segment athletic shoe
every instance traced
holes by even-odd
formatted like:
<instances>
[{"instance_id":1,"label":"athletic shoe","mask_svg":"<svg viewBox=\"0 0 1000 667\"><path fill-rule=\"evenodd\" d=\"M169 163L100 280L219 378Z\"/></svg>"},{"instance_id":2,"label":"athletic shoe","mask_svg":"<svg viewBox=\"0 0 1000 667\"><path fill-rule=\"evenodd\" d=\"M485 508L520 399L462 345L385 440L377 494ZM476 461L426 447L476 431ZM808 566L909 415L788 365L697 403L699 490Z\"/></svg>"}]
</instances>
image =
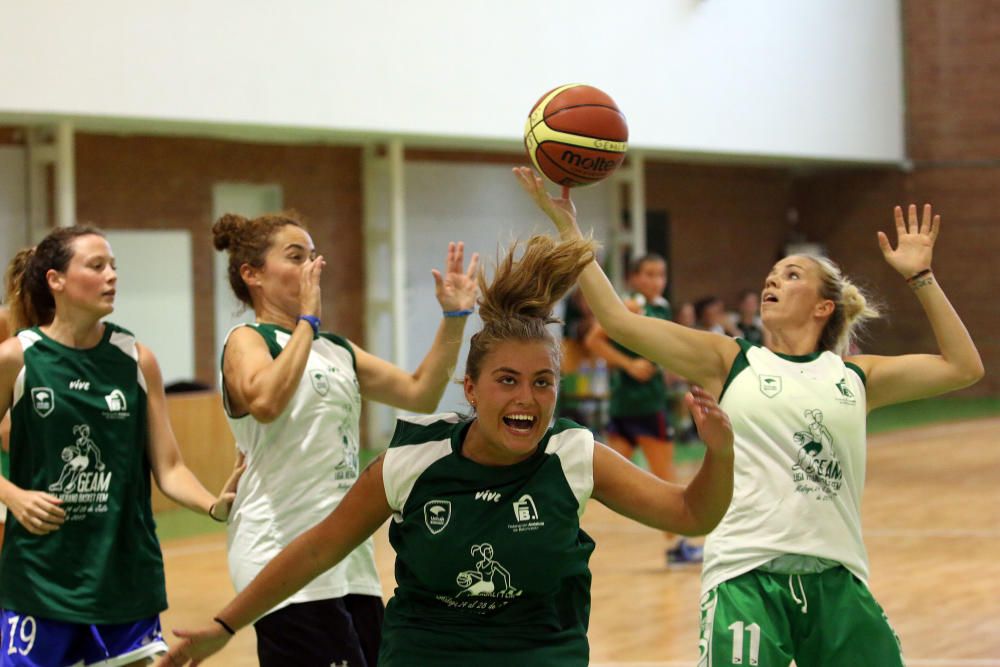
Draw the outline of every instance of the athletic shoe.
<instances>
[{"instance_id":1,"label":"athletic shoe","mask_svg":"<svg viewBox=\"0 0 1000 667\"><path fill-rule=\"evenodd\" d=\"M703 547L690 544L684 539L680 539L674 548L666 550L667 565L696 564L701 564L703 561Z\"/></svg>"}]
</instances>

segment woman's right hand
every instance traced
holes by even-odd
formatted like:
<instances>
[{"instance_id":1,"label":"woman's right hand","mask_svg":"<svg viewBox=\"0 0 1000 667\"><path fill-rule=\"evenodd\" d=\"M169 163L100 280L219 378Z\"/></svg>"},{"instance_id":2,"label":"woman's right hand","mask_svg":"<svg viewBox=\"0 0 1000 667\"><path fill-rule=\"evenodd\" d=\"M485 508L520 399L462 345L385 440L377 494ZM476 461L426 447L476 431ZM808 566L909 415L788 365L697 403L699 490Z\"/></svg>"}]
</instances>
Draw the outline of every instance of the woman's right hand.
<instances>
[{"instance_id":1,"label":"woman's right hand","mask_svg":"<svg viewBox=\"0 0 1000 667\"><path fill-rule=\"evenodd\" d=\"M554 223L561 236L572 236L581 235L576 220L576 211L575 206L569 196L563 197L554 197L548 194L543 179L528 167L514 167L513 172L522 187L532 198L538 206Z\"/></svg>"},{"instance_id":2,"label":"woman's right hand","mask_svg":"<svg viewBox=\"0 0 1000 667\"><path fill-rule=\"evenodd\" d=\"M173 634L183 640L170 648L169 652L156 663L156 667L181 667L190 663L194 667L201 664L204 659L223 649L232 636L216 622L197 630L175 630Z\"/></svg>"},{"instance_id":3,"label":"woman's right hand","mask_svg":"<svg viewBox=\"0 0 1000 667\"><path fill-rule=\"evenodd\" d=\"M731 423L727 414L721 408L716 400L700 386L692 385L689 392L685 396L685 402L691 412L699 437L711 452L732 454L734 437Z\"/></svg>"},{"instance_id":4,"label":"woman's right hand","mask_svg":"<svg viewBox=\"0 0 1000 667\"><path fill-rule=\"evenodd\" d=\"M20 524L29 532L36 535L44 535L59 529L65 521L65 511L60 507L62 500L46 492L19 489L12 497L8 507L11 512Z\"/></svg>"},{"instance_id":5,"label":"woman's right hand","mask_svg":"<svg viewBox=\"0 0 1000 667\"><path fill-rule=\"evenodd\" d=\"M322 271L325 266L325 259L320 255L311 260L306 261L302 266L300 278L300 315L310 315L321 319L321 293L320 280Z\"/></svg>"}]
</instances>

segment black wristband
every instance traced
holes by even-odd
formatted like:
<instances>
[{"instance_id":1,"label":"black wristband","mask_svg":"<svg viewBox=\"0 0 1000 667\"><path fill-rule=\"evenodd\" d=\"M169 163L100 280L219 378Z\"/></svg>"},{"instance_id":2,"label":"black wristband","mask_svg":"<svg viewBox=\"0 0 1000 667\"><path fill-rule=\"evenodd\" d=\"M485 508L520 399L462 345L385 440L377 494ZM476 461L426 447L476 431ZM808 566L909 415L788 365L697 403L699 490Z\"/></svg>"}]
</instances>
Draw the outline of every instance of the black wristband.
<instances>
[{"instance_id":1,"label":"black wristband","mask_svg":"<svg viewBox=\"0 0 1000 667\"><path fill-rule=\"evenodd\" d=\"M231 635L235 635L235 630L224 621L218 617L214 617L213 620L220 625Z\"/></svg>"},{"instance_id":2,"label":"black wristband","mask_svg":"<svg viewBox=\"0 0 1000 667\"><path fill-rule=\"evenodd\" d=\"M909 283L913 281L923 277L933 272L929 267L923 270L906 279L906 282Z\"/></svg>"}]
</instances>

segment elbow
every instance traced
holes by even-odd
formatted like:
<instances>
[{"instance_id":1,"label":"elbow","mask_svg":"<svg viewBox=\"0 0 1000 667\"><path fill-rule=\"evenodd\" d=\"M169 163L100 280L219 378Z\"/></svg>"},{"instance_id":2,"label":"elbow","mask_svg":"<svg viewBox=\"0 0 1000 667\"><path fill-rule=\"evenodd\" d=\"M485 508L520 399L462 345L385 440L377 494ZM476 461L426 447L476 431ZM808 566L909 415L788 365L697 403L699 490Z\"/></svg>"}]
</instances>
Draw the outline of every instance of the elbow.
<instances>
[{"instance_id":1,"label":"elbow","mask_svg":"<svg viewBox=\"0 0 1000 667\"><path fill-rule=\"evenodd\" d=\"M249 411L252 417L257 421L263 423L270 423L276 420L280 415L282 410L276 405L274 401L258 400L251 402L249 407Z\"/></svg>"},{"instance_id":2,"label":"elbow","mask_svg":"<svg viewBox=\"0 0 1000 667\"><path fill-rule=\"evenodd\" d=\"M985 368L981 360L982 359L977 359L977 364L967 370L962 377L962 387L967 387L977 383L985 376Z\"/></svg>"}]
</instances>

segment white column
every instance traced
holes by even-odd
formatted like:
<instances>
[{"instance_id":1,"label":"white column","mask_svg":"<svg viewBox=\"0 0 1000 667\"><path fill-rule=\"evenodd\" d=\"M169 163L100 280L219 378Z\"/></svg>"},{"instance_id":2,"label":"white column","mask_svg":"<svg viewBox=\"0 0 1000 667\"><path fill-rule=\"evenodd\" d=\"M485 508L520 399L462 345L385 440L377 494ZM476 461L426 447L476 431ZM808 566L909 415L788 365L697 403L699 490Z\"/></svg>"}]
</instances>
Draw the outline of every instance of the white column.
<instances>
[{"instance_id":1,"label":"white column","mask_svg":"<svg viewBox=\"0 0 1000 667\"><path fill-rule=\"evenodd\" d=\"M391 299L392 305L393 339L393 362L401 368L407 368L406 339L406 295L405 291L406 273L406 240L405 207L404 146L402 140L394 139L388 144L390 204L389 208L390 224L392 275Z\"/></svg>"},{"instance_id":2,"label":"white column","mask_svg":"<svg viewBox=\"0 0 1000 667\"><path fill-rule=\"evenodd\" d=\"M645 165L643 153L635 151L629 155L630 167L630 216L632 237L631 242L631 255L633 259L646 254L646 211L645 188Z\"/></svg>"},{"instance_id":3,"label":"white column","mask_svg":"<svg viewBox=\"0 0 1000 667\"><path fill-rule=\"evenodd\" d=\"M61 121L56 125L55 142L56 149L55 176L56 225L65 227L74 225L76 221L75 171L74 129L71 121Z\"/></svg>"}]
</instances>

